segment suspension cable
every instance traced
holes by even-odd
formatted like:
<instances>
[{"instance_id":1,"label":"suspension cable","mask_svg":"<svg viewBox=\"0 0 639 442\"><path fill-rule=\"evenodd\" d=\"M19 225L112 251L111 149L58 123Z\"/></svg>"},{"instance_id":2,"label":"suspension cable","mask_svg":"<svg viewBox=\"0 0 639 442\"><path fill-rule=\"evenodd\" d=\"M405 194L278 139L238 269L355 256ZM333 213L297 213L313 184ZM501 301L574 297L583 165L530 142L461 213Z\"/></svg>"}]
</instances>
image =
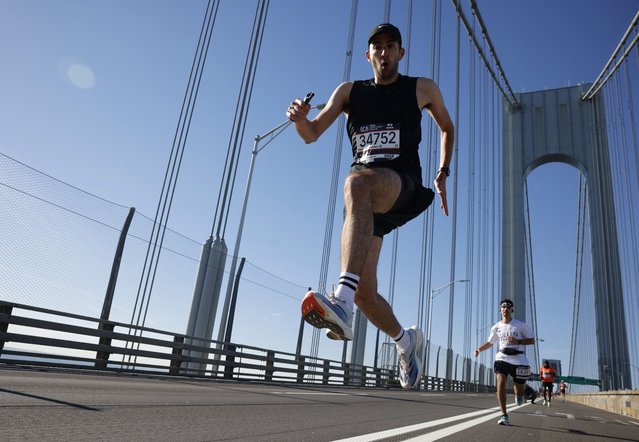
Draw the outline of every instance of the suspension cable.
<instances>
[{"instance_id":1,"label":"suspension cable","mask_svg":"<svg viewBox=\"0 0 639 442\"><path fill-rule=\"evenodd\" d=\"M512 91L507 81L500 64L497 58L495 58L498 69L510 93L506 93L485 54L480 46L467 18L464 14L460 4L453 0L453 3L457 12L463 23L477 51L491 75L500 92L513 108L519 108L519 104ZM483 35L486 39L488 37L488 33L483 24L483 22L480 18L478 7L474 1L470 0L474 15L477 17ZM490 42L491 53L496 57L496 53Z\"/></svg>"},{"instance_id":2,"label":"suspension cable","mask_svg":"<svg viewBox=\"0 0 639 442\"><path fill-rule=\"evenodd\" d=\"M639 34L636 35L621 57L612 69L602 81L602 78L619 52L626 42L632 31L636 27L639 20L639 11L638 11L606 64L599 75L591 86L582 97L582 100L588 100L592 99L614 73L617 69L622 61L627 57L630 51L636 43L639 36Z\"/></svg>"}]
</instances>

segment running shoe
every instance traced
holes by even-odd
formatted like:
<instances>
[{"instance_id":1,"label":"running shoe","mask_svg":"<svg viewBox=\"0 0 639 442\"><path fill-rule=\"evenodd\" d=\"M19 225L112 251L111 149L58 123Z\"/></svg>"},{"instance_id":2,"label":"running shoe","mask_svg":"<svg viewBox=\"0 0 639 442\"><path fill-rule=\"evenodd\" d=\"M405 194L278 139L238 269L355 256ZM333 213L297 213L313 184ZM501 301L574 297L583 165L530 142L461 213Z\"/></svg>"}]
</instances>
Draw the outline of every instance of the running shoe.
<instances>
[{"instance_id":1,"label":"running shoe","mask_svg":"<svg viewBox=\"0 0 639 442\"><path fill-rule=\"evenodd\" d=\"M543 406L547 406L548 405L548 401L545 399L544 398L543 405Z\"/></svg>"},{"instance_id":2,"label":"running shoe","mask_svg":"<svg viewBox=\"0 0 639 442\"><path fill-rule=\"evenodd\" d=\"M305 321L317 328L327 328L331 332L330 339L353 340L352 321L352 308L347 307L346 302L338 300L333 294L326 296L310 290L305 296L302 302L302 316Z\"/></svg>"},{"instance_id":3,"label":"running shoe","mask_svg":"<svg viewBox=\"0 0 639 442\"><path fill-rule=\"evenodd\" d=\"M548 401L547 403L547 407L551 407L551 401Z\"/></svg>"},{"instance_id":4,"label":"running shoe","mask_svg":"<svg viewBox=\"0 0 639 442\"><path fill-rule=\"evenodd\" d=\"M413 326L406 330L410 338L410 347L404 352L399 352L399 378L402 388L407 389L415 389L419 384L423 372L420 360L417 355L423 344L423 332L415 327L417 326Z\"/></svg>"},{"instance_id":5,"label":"running shoe","mask_svg":"<svg viewBox=\"0 0 639 442\"><path fill-rule=\"evenodd\" d=\"M522 395L517 395L516 398L516 405L519 406L523 405L525 402L524 396Z\"/></svg>"},{"instance_id":6,"label":"running shoe","mask_svg":"<svg viewBox=\"0 0 639 442\"><path fill-rule=\"evenodd\" d=\"M499 419L497 423L500 425L510 426L508 415L505 414Z\"/></svg>"}]
</instances>

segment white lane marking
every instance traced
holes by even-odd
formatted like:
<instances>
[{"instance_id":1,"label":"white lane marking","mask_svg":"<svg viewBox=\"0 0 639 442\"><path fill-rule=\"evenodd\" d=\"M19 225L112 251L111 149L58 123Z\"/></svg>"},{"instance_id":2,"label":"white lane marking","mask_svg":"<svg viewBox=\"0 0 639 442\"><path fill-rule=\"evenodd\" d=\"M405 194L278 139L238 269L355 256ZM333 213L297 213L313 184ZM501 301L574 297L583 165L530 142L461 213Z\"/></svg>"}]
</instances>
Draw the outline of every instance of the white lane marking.
<instances>
[{"instance_id":1,"label":"white lane marking","mask_svg":"<svg viewBox=\"0 0 639 442\"><path fill-rule=\"evenodd\" d=\"M623 425L629 425L629 424L621 420L617 419L614 420Z\"/></svg>"},{"instance_id":2,"label":"white lane marking","mask_svg":"<svg viewBox=\"0 0 639 442\"><path fill-rule=\"evenodd\" d=\"M593 416L585 416L588 417L597 421L600 423L605 423L605 420L599 417Z\"/></svg>"},{"instance_id":3,"label":"white lane marking","mask_svg":"<svg viewBox=\"0 0 639 442\"><path fill-rule=\"evenodd\" d=\"M343 393L323 392L289 392L279 391L275 391L270 393L273 393L271 394L288 395L336 395L338 396L343 395L347 395Z\"/></svg>"},{"instance_id":4,"label":"white lane marking","mask_svg":"<svg viewBox=\"0 0 639 442\"><path fill-rule=\"evenodd\" d=\"M639 426L639 422L631 421L626 421L628 422L635 425Z\"/></svg>"},{"instance_id":5,"label":"white lane marking","mask_svg":"<svg viewBox=\"0 0 639 442\"><path fill-rule=\"evenodd\" d=\"M574 415L566 413L554 413L557 415L564 416L568 419L570 420L574 420L575 419Z\"/></svg>"},{"instance_id":6,"label":"white lane marking","mask_svg":"<svg viewBox=\"0 0 639 442\"><path fill-rule=\"evenodd\" d=\"M502 414L500 409L498 412L476 418L476 419L469 421L460 423L453 426L422 435L409 439L403 442L428 442L435 441L480 424L489 420L499 418ZM519 406L514 406L508 410L511 411L525 406L526 404Z\"/></svg>"},{"instance_id":7,"label":"white lane marking","mask_svg":"<svg viewBox=\"0 0 639 442\"><path fill-rule=\"evenodd\" d=\"M543 417L545 418L550 416L544 414L540 411L535 411L535 413L527 413L528 415L538 417Z\"/></svg>"},{"instance_id":8,"label":"white lane marking","mask_svg":"<svg viewBox=\"0 0 639 442\"><path fill-rule=\"evenodd\" d=\"M483 415L490 413L488 417L484 416L478 419L482 419L481 422L501 415L500 407L495 407L487 409L450 417L394 429L337 440L332 442L370 442L398 436L408 433L441 425L460 420ZM508 410L515 410L525 405L509 407ZM437 440L435 439L420 439L428 435L424 435L414 440Z\"/></svg>"}]
</instances>

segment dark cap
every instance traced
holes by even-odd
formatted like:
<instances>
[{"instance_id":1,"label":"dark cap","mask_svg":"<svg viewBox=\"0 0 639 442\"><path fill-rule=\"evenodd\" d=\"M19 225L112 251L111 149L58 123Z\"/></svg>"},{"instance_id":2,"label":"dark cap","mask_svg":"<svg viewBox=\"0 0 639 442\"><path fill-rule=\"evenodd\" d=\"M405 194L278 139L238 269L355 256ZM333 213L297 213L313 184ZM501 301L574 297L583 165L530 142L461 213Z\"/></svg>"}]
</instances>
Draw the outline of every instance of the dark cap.
<instances>
[{"instance_id":1,"label":"dark cap","mask_svg":"<svg viewBox=\"0 0 639 442\"><path fill-rule=\"evenodd\" d=\"M398 28L393 25L389 23L383 23L374 27L370 32L368 40L368 44L370 44L373 38L377 35L382 33L386 33L391 35L398 43L401 48L402 43L402 39L401 34Z\"/></svg>"}]
</instances>

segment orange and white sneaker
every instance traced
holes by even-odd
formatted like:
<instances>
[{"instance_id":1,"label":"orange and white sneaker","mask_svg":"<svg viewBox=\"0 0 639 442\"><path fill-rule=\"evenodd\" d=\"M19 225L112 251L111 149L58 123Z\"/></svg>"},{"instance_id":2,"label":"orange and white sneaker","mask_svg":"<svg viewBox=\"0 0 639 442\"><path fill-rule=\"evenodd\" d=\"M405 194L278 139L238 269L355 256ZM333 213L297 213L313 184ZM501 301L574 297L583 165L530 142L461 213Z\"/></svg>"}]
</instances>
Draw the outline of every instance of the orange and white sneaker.
<instances>
[{"instance_id":1,"label":"orange and white sneaker","mask_svg":"<svg viewBox=\"0 0 639 442\"><path fill-rule=\"evenodd\" d=\"M353 340L352 321L353 314L352 309L347 306L345 302L338 299L332 294L326 296L310 290L305 296L302 302L302 316L305 321L317 328L328 328L327 335L330 339L341 340Z\"/></svg>"}]
</instances>

